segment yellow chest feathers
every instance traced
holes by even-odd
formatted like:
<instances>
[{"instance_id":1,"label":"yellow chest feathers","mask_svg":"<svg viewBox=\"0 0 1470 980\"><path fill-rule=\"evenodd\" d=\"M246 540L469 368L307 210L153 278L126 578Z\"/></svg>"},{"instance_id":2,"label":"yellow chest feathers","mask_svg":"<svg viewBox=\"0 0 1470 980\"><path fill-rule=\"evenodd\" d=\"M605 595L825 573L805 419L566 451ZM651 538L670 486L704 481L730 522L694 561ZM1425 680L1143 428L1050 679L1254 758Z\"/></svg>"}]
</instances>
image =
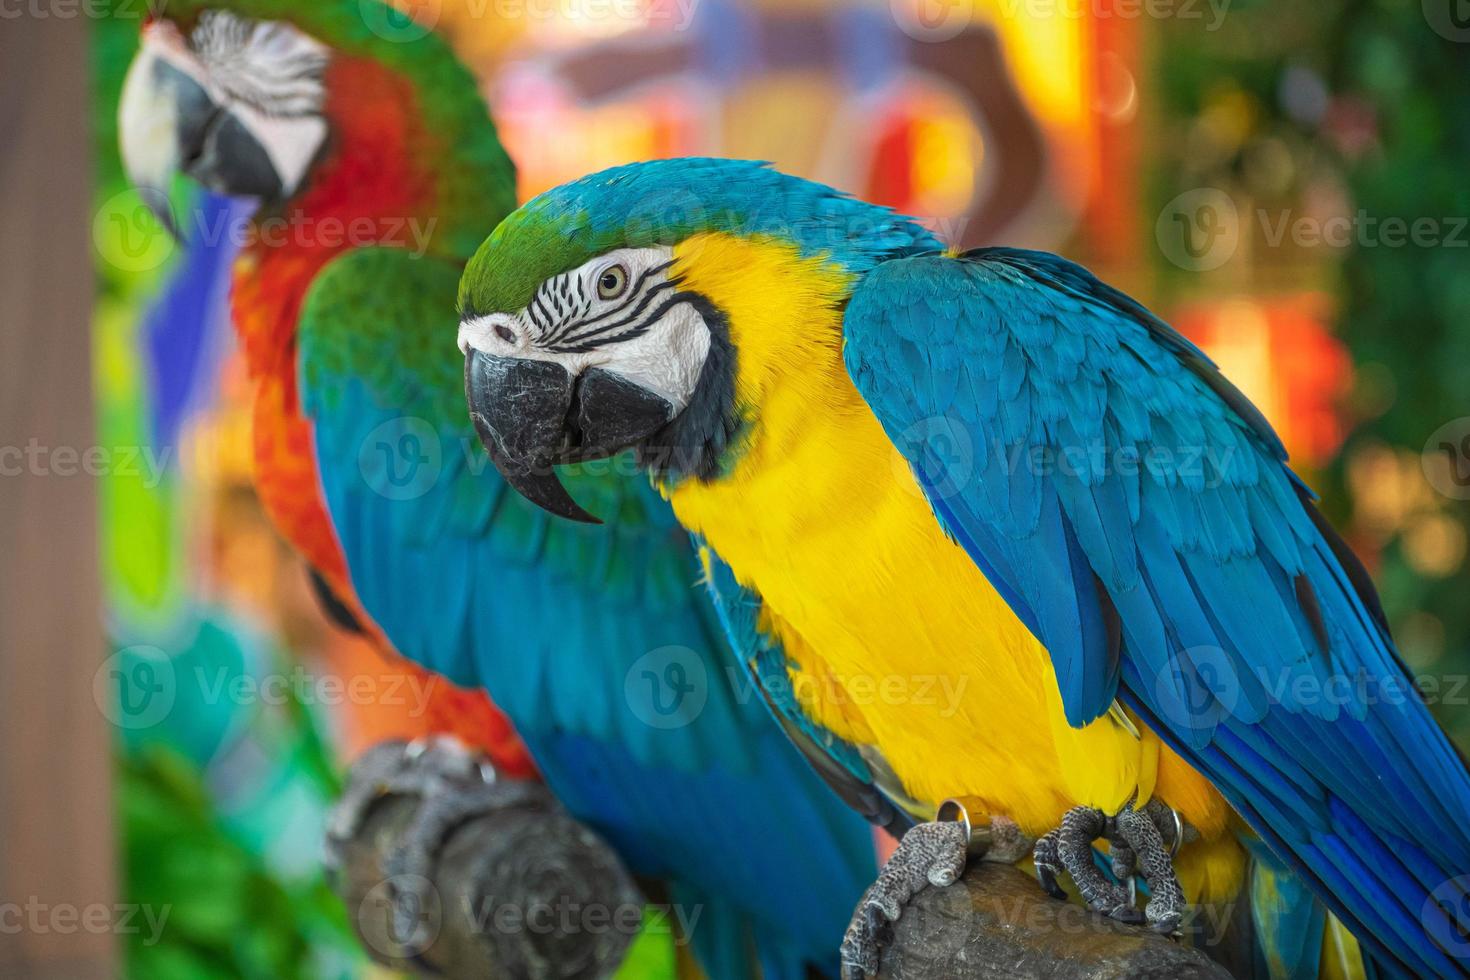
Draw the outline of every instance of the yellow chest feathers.
<instances>
[{"instance_id":1,"label":"yellow chest feathers","mask_svg":"<svg viewBox=\"0 0 1470 980\"><path fill-rule=\"evenodd\" d=\"M1161 746L1146 728L1139 738L1108 716L1079 731L1066 725L1049 656L964 553L944 535L913 476L852 384L841 359L841 305L852 286L848 275L819 259L803 259L785 244L707 235L688 240L676 253L679 275L727 314L737 363L736 399L750 410L748 438L730 472L713 482L684 481L669 492L680 521L703 536L743 583L762 594L770 623L797 664L795 690L807 708L838 734L876 747L914 798L931 806L947 796L972 796L1036 834L1051 828L1064 810L1081 802L1114 811L1136 792L1145 798L1156 790L1204 832L1221 832L1228 810L1201 778Z\"/></svg>"}]
</instances>

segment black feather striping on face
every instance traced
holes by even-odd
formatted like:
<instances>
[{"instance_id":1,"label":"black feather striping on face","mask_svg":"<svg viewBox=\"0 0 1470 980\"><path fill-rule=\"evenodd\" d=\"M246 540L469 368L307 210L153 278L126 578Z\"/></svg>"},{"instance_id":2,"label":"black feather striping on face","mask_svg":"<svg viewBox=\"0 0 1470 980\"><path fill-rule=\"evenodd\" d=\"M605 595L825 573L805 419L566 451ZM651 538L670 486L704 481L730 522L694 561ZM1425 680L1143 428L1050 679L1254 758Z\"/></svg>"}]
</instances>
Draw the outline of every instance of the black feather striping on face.
<instances>
[{"instance_id":1,"label":"black feather striping on face","mask_svg":"<svg viewBox=\"0 0 1470 980\"><path fill-rule=\"evenodd\" d=\"M528 308L529 316L539 335L543 335L553 329L555 321L543 306L541 293L539 291Z\"/></svg>"},{"instance_id":2,"label":"black feather striping on face","mask_svg":"<svg viewBox=\"0 0 1470 980\"><path fill-rule=\"evenodd\" d=\"M651 297L675 287L670 279L658 282L648 289L643 289L651 278L671 267L672 260L644 270L616 305L584 320L591 309L592 302L580 278L571 274L565 274L543 284L533 299L532 308L545 295L575 289L578 302L575 315L562 315L559 323L549 329L539 330L541 340L538 346L549 351L566 353L581 352L590 349L589 341L637 319L646 309ZM609 325L604 322L618 316L635 304L637 308L620 323Z\"/></svg>"},{"instance_id":3,"label":"black feather striping on face","mask_svg":"<svg viewBox=\"0 0 1470 980\"><path fill-rule=\"evenodd\" d=\"M233 99L273 118L298 118L319 115L324 97L325 75L330 58L326 50L305 40L295 29L283 23L251 20L229 11L205 10L187 42L208 70L212 82Z\"/></svg>"},{"instance_id":4,"label":"black feather striping on face","mask_svg":"<svg viewBox=\"0 0 1470 980\"><path fill-rule=\"evenodd\" d=\"M673 308L687 301L693 294L677 292L651 312L647 312L648 306L660 295L675 288L672 282L663 282L650 289L636 309L623 319L577 335L544 349L559 353L582 353L604 346L632 339L645 333Z\"/></svg>"}]
</instances>

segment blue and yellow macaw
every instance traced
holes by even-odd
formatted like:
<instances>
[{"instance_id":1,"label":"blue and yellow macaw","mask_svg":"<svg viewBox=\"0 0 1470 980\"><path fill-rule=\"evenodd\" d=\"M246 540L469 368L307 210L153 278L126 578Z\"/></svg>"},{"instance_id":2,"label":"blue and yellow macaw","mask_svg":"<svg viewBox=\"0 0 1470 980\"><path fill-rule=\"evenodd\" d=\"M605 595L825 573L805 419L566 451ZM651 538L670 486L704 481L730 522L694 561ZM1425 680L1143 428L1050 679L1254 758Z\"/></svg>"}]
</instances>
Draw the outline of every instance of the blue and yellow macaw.
<instances>
[{"instance_id":1,"label":"blue and yellow macaw","mask_svg":"<svg viewBox=\"0 0 1470 980\"><path fill-rule=\"evenodd\" d=\"M1031 840L1043 884L1065 871L1094 908L1137 919L1127 891L1093 864L1093 840L1107 838L1114 871L1148 883L1147 921L1169 931L1191 903L1250 899L1265 968L1279 976L1315 974L1326 918L1291 890L1298 880L1349 928L1382 969L1420 976L1467 976L1470 776L1416 694L1364 569L1321 517L1266 420L1199 350L1138 303L1059 256L1003 247L953 254L908 218L749 162L686 159L621 166L548 191L501 222L469 263L458 294L468 399L480 437L511 486L556 514L594 520L552 467L632 450L703 545L731 635L746 652L789 730L857 805L882 820L932 816L950 798L959 812L1003 818ZM843 946L847 970L870 975L879 963L875 928L926 882L951 882L963 866L966 838L954 820L914 826L864 903ZM1248 885L1250 846L1279 866Z\"/></svg>"},{"instance_id":2,"label":"blue and yellow macaw","mask_svg":"<svg viewBox=\"0 0 1470 980\"><path fill-rule=\"evenodd\" d=\"M581 474L577 486L610 515L611 534L558 522L509 491L481 450L464 411L461 361L444 337L462 268L484 231L513 207L514 175L473 77L438 35L418 30L373 0L171 0L160 19L149 20L121 102L121 137L130 173L155 204L178 172L223 193L261 199L234 270L233 317L253 386L253 463L260 499L284 536L306 558L345 618L386 647L469 688L485 688L521 738L495 739L497 764L516 763L522 741L542 776L571 814L601 833L635 872L680 908L700 966L710 978L804 977L810 967L835 973L841 930L875 864L872 835L804 764L739 677L726 670L721 627L702 589L694 550L665 503L639 473L602 470ZM462 710L482 720L487 704L469 699Z\"/></svg>"}]
</instances>

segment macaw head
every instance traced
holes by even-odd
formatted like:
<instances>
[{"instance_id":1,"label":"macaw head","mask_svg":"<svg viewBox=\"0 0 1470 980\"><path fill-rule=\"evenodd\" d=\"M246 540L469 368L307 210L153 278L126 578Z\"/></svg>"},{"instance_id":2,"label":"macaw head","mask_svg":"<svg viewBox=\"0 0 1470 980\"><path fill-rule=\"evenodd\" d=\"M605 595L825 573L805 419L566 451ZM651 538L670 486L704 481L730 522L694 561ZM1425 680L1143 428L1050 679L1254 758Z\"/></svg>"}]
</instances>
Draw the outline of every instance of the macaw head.
<instances>
[{"instance_id":1,"label":"macaw head","mask_svg":"<svg viewBox=\"0 0 1470 980\"><path fill-rule=\"evenodd\" d=\"M375 179L367 193L388 199L390 180L402 186L396 199L383 200L405 215L419 213L431 196L439 211L473 211L493 221L514 205L513 171L499 146L474 78L437 34L416 28L376 0L164 0L161 11L143 25L140 48L126 76L119 109L120 146L126 173L150 206L171 226L166 194L175 175L182 174L218 194L258 198L267 209L301 197L326 162L347 152L378 161L376 167L355 165L355 188ZM477 183L479 205L461 191L445 204L440 170L457 168L447 179L460 187ZM462 251L466 257L483 232L484 225Z\"/></svg>"},{"instance_id":2,"label":"macaw head","mask_svg":"<svg viewBox=\"0 0 1470 980\"><path fill-rule=\"evenodd\" d=\"M712 479L723 469L753 409L748 372L737 372L743 346L756 344L753 307L800 309L802 303L840 304L850 281L887 255L934 250L939 244L922 229L889 211L751 162L682 158L623 166L554 189L531 201L501 223L472 258L461 281L459 345L466 358L466 391L474 424L494 464L517 491L553 513L576 520L595 521L564 489L552 467L632 451L639 465L665 479ZM800 320L778 327L799 338Z\"/></svg>"}]
</instances>

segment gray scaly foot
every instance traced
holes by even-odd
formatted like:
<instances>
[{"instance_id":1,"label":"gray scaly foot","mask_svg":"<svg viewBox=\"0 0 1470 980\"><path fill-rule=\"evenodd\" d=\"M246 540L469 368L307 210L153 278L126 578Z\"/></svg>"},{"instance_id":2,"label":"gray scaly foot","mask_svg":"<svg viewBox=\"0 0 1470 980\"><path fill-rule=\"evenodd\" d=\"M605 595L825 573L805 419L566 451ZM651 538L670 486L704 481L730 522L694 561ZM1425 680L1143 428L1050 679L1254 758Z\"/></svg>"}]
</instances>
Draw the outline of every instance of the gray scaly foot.
<instances>
[{"instance_id":1,"label":"gray scaly foot","mask_svg":"<svg viewBox=\"0 0 1470 980\"><path fill-rule=\"evenodd\" d=\"M1117 837L1132 853L1132 862L1149 887L1150 897L1144 910L1150 929L1167 934L1177 929L1188 907L1182 888L1174 871L1172 859L1186 834L1182 820L1176 812L1156 800L1152 800L1141 809L1126 807L1116 818Z\"/></svg>"},{"instance_id":2,"label":"gray scaly foot","mask_svg":"<svg viewBox=\"0 0 1470 980\"><path fill-rule=\"evenodd\" d=\"M1065 898L1065 893L1056 881L1063 872L1069 875L1088 906L1101 913L1122 921L1141 922L1143 917L1134 907L1128 890L1110 881L1094 863L1092 846L1095 840L1104 836L1109 822L1102 810L1078 806L1064 815L1060 826L1038 840L1034 852L1034 861L1040 883L1053 896Z\"/></svg>"},{"instance_id":3,"label":"gray scaly foot","mask_svg":"<svg viewBox=\"0 0 1470 980\"><path fill-rule=\"evenodd\" d=\"M1070 876L1086 903L1096 911L1122 921L1147 924L1156 931L1169 934L1177 928L1188 906L1173 867L1172 858L1188 831L1178 813L1155 799L1140 809L1131 802L1111 818L1096 808L1078 807L1064 815L1061 825L1037 841L1033 857L1041 887L1060 899L1066 896L1056 881L1063 872ZM1130 884L1127 888L1110 881L1094 864L1093 843L1100 838L1110 842L1112 870L1117 878ZM1141 875L1150 889L1150 898L1142 913L1134 906L1133 876Z\"/></svg>"},{"instance_id":4,"label":"gray scaly foot","mask_svg":"<svg viewBox=\"0 0 1470 980\"><path fill-rule=\"evenodd\" d=\"M464 744L449 736L435 736L411 743L396 739L373 745L352 764L343 793L328 815L326 834L327 865L330 871L342 866L345 846L357 835L368 812L379 799L392 793L431 798L448 787L466 782L493 782L496 774L488 762L471 752Z\"/></svg>"},{"instance_id":5,"label":"gray scaly foot","mask_svg":"<svg viewBox=\"0 0 1470 980\"><path fill-rule=\"evenodd\" d=\"M842 941L841 962L843 980L863 980L877 975L883 948L891 939L893 924L913 897L929 885L947 886L958 880L965 869L968 841L964 824L952 821L920 823L907 832L873 884L863 896Z\"/></svg>"},{"instance_id":6,"label":"gray scaly foot","mask_svg":"<svg viewBox=\"0 0 1470 980\"><path fill-rule=\"evenodd\" d=\"M347 844L356 837L372 805L387 795L417 796L421 802L397 849L384 859L383 870L392 886L394 927L406 946L413 947L416 931L425 927L420 915L440 848L455 828L479 815L511 807L550 805L550 799L543 786L515 780L499 780L490 762L450 736L435 736L412 743L394 740L371 747L352 767L344 793L329 815L326 839L328 868L334 871L343 865Z\"/></svg>"}]
</instances>

